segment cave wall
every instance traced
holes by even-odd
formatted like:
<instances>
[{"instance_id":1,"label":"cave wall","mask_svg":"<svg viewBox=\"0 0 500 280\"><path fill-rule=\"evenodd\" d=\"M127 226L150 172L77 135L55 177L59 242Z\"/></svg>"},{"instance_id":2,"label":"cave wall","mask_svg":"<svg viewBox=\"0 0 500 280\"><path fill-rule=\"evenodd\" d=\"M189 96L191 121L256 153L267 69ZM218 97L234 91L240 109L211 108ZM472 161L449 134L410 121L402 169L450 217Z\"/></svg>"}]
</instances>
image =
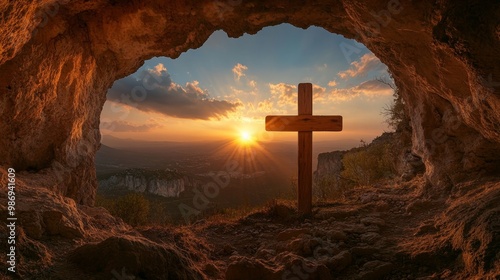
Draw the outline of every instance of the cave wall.
<instances>
[{"instance_id":1,"label":"cave wall","mask_svg":"<svg viewBox=\"0 0 500 280\"><path fill-rule=\"evenodd\" d=\"M95 196L96 180L93 158L100 142L99 119L107 90L115 80L132 73L147 59L159 55L175 58L188 49L200 47L214 31L222 29L234 38L246 33L254 34L264 27L287 22L302 28L314 25L363 43L388 66L405 101L412 120L414 152L425 162L430 188L437 193L447 193L457 182L500 173L500 65L499 61L500 37L500 5L494 1L435 1L428 3L405 0L352 1L340 0L287 1L283 0L257 1L227 0L216 1L172 0L123 1L85 0L34 1L30 3L2 0L0 6L2 14L0 40L0 164L2 168L15 167L21 177L36 177L34 184L55 190L83 204L92 204ZM356 53L356 46L343 46L347 58Z\"/></svg>"}]
</instances>

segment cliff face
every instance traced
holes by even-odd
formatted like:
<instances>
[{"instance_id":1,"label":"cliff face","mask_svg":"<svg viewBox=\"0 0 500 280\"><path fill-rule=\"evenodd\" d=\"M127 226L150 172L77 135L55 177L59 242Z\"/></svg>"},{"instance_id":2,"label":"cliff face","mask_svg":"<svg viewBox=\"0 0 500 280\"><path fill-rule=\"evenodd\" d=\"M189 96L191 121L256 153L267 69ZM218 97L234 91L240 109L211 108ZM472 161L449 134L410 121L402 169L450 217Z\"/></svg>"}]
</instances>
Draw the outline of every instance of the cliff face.
<instances>
[{"instance_id":1,"label":"cliff face","mask_svg":"<svg viewBox=\"0 0 500 280\"><path fill-rule=\"evenodd\" d=\"M329 176L340 176L340 174L343 169L342 161L343 155L347 152L343 151L335 151L327 153L322 153L318 155L318 162L317 169L314 175L314 180L317 181Z\"/></svg>"},{"instance_id":2,"label":"cliff face","mask_svg":"<svg viewBox=\"0 0 500 280\"><path fill-rule=\"evenodd\" d=\"M343 176L342 172L345 168L343 161L345 157L350 157L350 162L357 166L350 166L351 170L355 168L360 172L364 172L369 171L374 172L370 177L381 180L394 179L401 181L408 181L414 178L418 174L425 172L425 167L420 157L414 155L411 151L411 143L407 140L409 131L397 131L399 132L385 133L373 140L371 144L345 151L337 151L326 153L322 153L318 155L318 167L314 174L314 180L316 185L327 184L331 184L333 188L341 188L346 185L351 185L358 182L353 181L352 174L348 174Z\"/></svg>"},{"instance_id":3,"label":"cliff face","mask_svg":"<svg viewBox=\"0 0 500 280\"><path fill-rule=\"evenodd\" d=\"M124 174L113 175L108 179L99 181L99 187L101 188L110 190L117 187L125 187L129 190L144 193L149 193L165 197L179 197L180 193L185 190L186 183L184 178L163 178L156 176L151 176L134 172L127 172Z\"/></svg>"}]
</instances>

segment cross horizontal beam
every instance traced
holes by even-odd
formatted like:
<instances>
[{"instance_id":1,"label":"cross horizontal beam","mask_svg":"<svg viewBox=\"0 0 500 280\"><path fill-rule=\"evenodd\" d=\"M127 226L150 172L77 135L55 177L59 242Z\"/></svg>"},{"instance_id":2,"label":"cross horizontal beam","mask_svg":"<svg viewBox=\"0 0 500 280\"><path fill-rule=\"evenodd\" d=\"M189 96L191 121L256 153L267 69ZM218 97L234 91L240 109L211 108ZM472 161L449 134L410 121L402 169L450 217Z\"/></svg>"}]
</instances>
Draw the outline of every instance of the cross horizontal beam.
<instances>
[{"instance_id":1,"label":"cross horizontal beam","mask_svg":"<svg viewBox=\"0 0 500 280\"><path fill-rule=\"evenodd\" d=\"M265 121L266 125L266 131L342 131L342 116L326 116L304 115L300 115L298 116L267 116Z\"/></svg>"}]
</instances>

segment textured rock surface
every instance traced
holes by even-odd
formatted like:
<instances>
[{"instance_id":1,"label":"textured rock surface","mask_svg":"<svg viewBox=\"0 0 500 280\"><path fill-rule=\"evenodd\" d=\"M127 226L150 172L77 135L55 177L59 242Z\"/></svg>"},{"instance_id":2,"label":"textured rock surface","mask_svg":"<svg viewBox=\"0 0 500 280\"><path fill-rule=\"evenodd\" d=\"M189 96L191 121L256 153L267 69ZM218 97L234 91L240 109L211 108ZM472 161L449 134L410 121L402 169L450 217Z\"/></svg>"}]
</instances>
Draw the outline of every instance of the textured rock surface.
<instances>
[{"instance_id":1,"label":"textured rock surface","mask_svg":"<svg viewBox=\"0 0 500 280\"><path fill-rule=\"evenodd\" d=\"M343 169L342 158L346 151L332 151L334 152L322 153L318 155L318 162L317 169L314 175L314 179L316 183L320 180L326 177L331 176L340 176L340 174Z\"/></svg>"},{"instance_id":2,"label":"textured rock surface","mask_svg":"<svg viewBox=\"0 0 500 280\"><path fill-rule=\"evenodd\" d=\"M191 1L183 0L161 1L48 0L28 2L0 0L0 132L0 170L3 187L7 167L16 167L18 178L24 185L19 198L27 204L18 208L28 213L20 226L27 234L23 237L27 256L33 254L43 261L23 268L35 275L41 264L66 258L60 252L66 244L55 237L56 248L49 253L36 241L39 236L61 236L101 240L127 227L115 221L111 230L108 222L114 220L106 212L77 205L62 196L73 198L79 204L93 204L97 185L93 158L100 141L99 118L107 90L115 80L132 73L148 58L161 55L175 58L188 49L200 47L215 30L221 29L234 37L256 32L264 27L286 22L302 28L314 25L362 42L390 69L407 106L413 129L413 151L424 160L429 189L436 194L449 192L448 208L441 217L426 209L422 211L438 231L421 230L422 239L408 237L408 232L397 232L397 226L382 230L394 230L392 241L410 254L416 269L423 264L432 269L430 273L418 272L421 277L494 279L498 274L498 183L458 183L465 180L497 176L500 172L500 52L499 4L495 1L425 1L393 0L359 1L343 0L282 1ZM339 224L356 246L349 249L354 258L368 262L371 255L383 254L388 247L376 241L376 246L359 244L356 236L374 230L377 226ZM380 201L384 193L374 197L371 204L383 202L397 213L405 209L397 200L404 191L398 191L392 200ZM357 215L353 209L333 209L320 214L335 220ZM364 271L385 274L389 265L369 263ZM342 46L347 59L357 51L356 46ZM242 244L240 251L256 240L238 236ZM395 216L403 226L412 225L408 217ZM89 248L88 254L104 245L122 243L109 241ZM151 242L135 243L138 247L150 251ZM380 262L399 261L388 253ZM391 271L396 280L408 275ZM127 247L132 256L136 245ZM7 204L2 194L0 208ZM214 233L213 240L219 240L220 233ZM238 233L230 230L229 237ZM111 256L117 251L109 250Z\"/></svg>"},{"instance_id":3,"label":"textured rock surface","mask_svg":"<svg viewBox=\"0 0 500 280\"><path fill-rule=\"evenodd\" d=\"M99 181L99 187L101 188L110 190L117 187L125 187L129 190L137 192L145 192L165 197L179 197L180 193L184 191L189 180L185 179L174 173L170 174L168 171L160 172L153 172L157 174L150 174L151 172L139 172L142 170L129 170L121 174L113 175L107 179Z\"/></svg>"},{"instance_id":4,"label":"textured rock surface","mask_svg":"<svg viewBox=\"0 0 500 280\"><path fill-rule=\"evenodd\" d=\"M176 250L166 245L161 245L144 238L127 236L125 237L111 237L97 244L88 244L78 248L69 254L70 261L75 263L86 272L103 279L107 279L109 275L125 277L119 279L135 279L136 275L144 279L202 279L201 273L197 271L189 266L189 261Z\"/></svg>"},{"instance_id":5,"label":"textured rock surface","mask_svg":"<svg viewBox=\"0 0 500 280\"><path fill-rule=\"evenodd\" d=\"M30 210L29 215L18 216L17 238L19 279L152 279L198 279L395 279L497 279L500 272L499 238L500 220L500 183L475 181L459 184L450 198L438 200L423 200L420 189L425 185L423 178L418 177L399 186L389 185L353 188L341 202L316 205L314 214L307 219L299 218L292 202L271 205L238 220L207 220L184 226L150 226L133 229L110 215L104 208L79 205L70 200L38 186L33 182L18 181L17 189L20 211ZM34 227L28 217L39 217L48 211L61 213L67 220L61 222L59 233L48 232L43 218ZM5 269L7 254L0 254L0 261L4 266L0 273L0 279L12 279L12 274ZM5 216L7 200L0 196L0 215ZM63 232L75 232L67 229L77 229L83 234L63 236ZM7 227L0 227L0 236L8 236ZM1 170L0 184L6 185L5 175ZM364 194L370 194L370 201L363 201Z\"/></svg>"},{"instance_id":6,"label":"textured rock surface","mask_svg":"<svg viewBox=\"0 0 500 280\"><path fill-rule=\"evenodd\" d=\"M336 151L318 154L318 164L317 169L314 174L314 184L320 188L326 184L329 187L340 189L346 185L354 183L346 178L342 177L341 173L344 169L343 158L356 152L364 151L375 155L377 154L374 150L384 151L390 159L391 167L391 174L387 174L386 177L400 178L404 181L408 181L425 171L425 167L420 157L414 155L411 151L411 143L409 140L410 131L397 131L399 132L384 133L380 136L376 138L369 144L363 147L353 148L347 151ZM381 161L386 158L378 158Z\"/></svg>"},{"instance_id":7,"label":"textured rock surface","mask_svg":"<svg viewBox=\"0 0 500 280\"><path fill-rule=\"evenodd\" d=\"M453 184L475 176L486 176L499 171L500 113L500 70L499 66L500 30L497 20L500 8L494 1L471 2L441 1L424 3L401 0L365 2L361 1L317 0L306 3L275 1L148 1L142 2L96 1L38 1L27 4L4 0L0 2L2 14L0 40L0 105L1 111L0 164L23 170L42 171L55 178L50 187L82 204L92 204L95 196L96 183L93 158L100 139L98 130L99 118L106 91L115 80L135 71L145 59L160 55L175 58L188 49L200 47L213 31L223 29L231 36L241 36L244 32L254 33L266 26L287 22L299 27L318 26L364 43L392 72L411 116L414 152L423 158L428 178L437 191L448 190ZM356 51L356 46L342 46L347 58Z\"/></svg>"}]
</instances>

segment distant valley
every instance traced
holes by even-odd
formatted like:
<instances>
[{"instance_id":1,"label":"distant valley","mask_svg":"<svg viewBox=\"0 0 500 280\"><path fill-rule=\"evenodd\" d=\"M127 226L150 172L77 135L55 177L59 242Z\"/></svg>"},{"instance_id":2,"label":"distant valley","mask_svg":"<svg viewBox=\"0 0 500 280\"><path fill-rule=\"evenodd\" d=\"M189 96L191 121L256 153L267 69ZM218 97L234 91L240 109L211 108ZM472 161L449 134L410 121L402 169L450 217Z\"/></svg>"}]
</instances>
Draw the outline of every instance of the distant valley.
<instances>
[{"instance_id":1,"label":"distant valley","mask_svg":"<svg viewBox=\"0 0 500 280\"><path fill-rule=\"evenodd\" d=\"M99 184L98 194L106 198L117 198L132 192L142 193L152 201L159 203L163 211L167 212L174 221L182 218L178 208L181 203L192 203L196 193L205 185L223 180L225 185L216 196L210 199L210 206L206 209L248 206L258 206L274 198L281 197L292 197L295 191L293 182L297 168L297 144L292 142L271 142L248 146L243 146L231 141L205 142L154 142L130 140L107 136L103 136L101 147L97 153L95 162ZM346 149L352 147L354 143L333 143L319 142L316 146L314 157L315 161L318 153L339 149ZM170 181L167 176L173 176Z\"/></svg>"}]
</instances>

